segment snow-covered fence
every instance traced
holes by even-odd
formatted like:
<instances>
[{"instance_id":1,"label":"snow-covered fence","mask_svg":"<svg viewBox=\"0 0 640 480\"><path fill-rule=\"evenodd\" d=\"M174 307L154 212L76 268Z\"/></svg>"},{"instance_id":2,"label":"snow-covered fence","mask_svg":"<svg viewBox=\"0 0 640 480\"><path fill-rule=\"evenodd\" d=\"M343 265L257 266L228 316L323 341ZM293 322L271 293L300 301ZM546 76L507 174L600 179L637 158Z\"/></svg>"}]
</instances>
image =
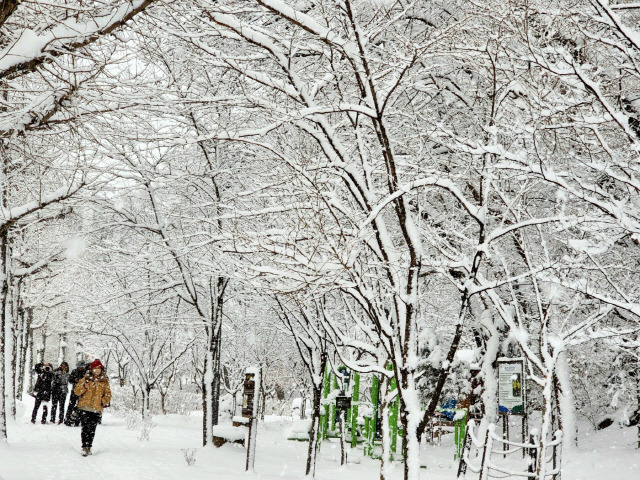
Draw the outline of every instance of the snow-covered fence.
<instances>
[{"instance_id":1,"label":"snow-covered fence","mask_svg":"<svg viewBox=\"0 0 640 480\"><path fill-rule=\"evenodd\" d=\"M528 444L506 440L495 434L495 424L489 424L484 440L480 442L474 433L475 422L470 421L467 428L465 445L457 477L465 478L468 470L478 475L478 480L483 480L509 478L524 478L538 480L561 480L561 454L562 434L561 430L556 432L552 441L545 444L545 451L551 450L551 454L544 459L545 466L538 465L538 453L543 445L541 439L536 431L532 431ZM520 453L525 460L520 462L509 460L511 455ZM491 457L494 454L507 459L500 462ZM472 446L476 449L475 458L471 458Z\"/></svg>"}]
</instances>

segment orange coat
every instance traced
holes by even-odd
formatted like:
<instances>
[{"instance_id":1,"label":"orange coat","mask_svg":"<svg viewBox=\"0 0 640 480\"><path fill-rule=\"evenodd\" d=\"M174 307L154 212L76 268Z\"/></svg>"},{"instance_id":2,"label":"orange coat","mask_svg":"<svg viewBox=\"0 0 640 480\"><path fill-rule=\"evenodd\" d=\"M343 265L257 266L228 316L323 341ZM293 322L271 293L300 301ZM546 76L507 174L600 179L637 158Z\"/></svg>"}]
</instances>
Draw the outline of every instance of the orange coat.
<instances>
[{"instance_id":1,"label":"orange coat","mask_svg":"<svg viewBox=\"0 0 640 480\"><path fill-rule=\"evenodd\" d=\"M89 371L76 385L73 392L79 397L77 405L78 409L97 413L101 413L105 405L109 405L111 398L111 393L108 378L103 371L97 378ZM87 388L84 387L87 383Z\"/></svg>"}]
</instances>

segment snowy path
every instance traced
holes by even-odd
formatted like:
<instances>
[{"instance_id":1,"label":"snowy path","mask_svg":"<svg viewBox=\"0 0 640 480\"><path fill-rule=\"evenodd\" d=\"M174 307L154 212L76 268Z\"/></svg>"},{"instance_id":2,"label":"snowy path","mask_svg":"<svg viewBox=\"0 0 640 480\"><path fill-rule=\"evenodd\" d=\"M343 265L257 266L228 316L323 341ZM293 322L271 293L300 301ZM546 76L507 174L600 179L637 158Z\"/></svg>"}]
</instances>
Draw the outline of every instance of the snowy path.
<instances>
[{"instance_id":1,"label":"snowy path","mask_svg":"<svg viewBox=\"0 0 640 480\"><path fill-rule=\"evenodd\" d=\"M125 419L106 414L102 425L98 426L92 457L84 458L80 455L80 429L54 425L31 425L24 409L18 420L9 424L9 446L0 446L0 480L177 480L231 480L239 477L266 480L299 480L303 478L306 456L306 443L285 440L288 422L271 422L260 424L257 444L256 473L244 475L245 450L241 446L226 445L219 449L200 448L201 416L155 416L153 420L158 425L150 431L150 441L139 441L140 432L126 429ZM634 449L637 429L633 428L619 429L612 427L602 432L583 436L581 450L566 456L563 480L640 480L640 451ZM379 462L367 458L341 469L338 461L339 451L337 444L324 443L320 453L317 480L371 480L379 478ZM426 448L424 452L429 468L422 471L421 480L455 480L456 468L451 445ZM187 466L182 449L197 449L195 465ZM394 464L390 480L402 479L401 464ZM353 456L361 456L359 448Z\"/></svg>"},{"instance_id":2,"label":"snowy path","mask_svg":"<svg viewBox=\"0 0 640 480\"><path fill-rule=\"evenodd\" d=\"M0 480L7 480L173 480L177 479L186 480L232 480L244 475L245 451L242 446L226 445L221 448L201 448L201 416L186 416L170 415L153 417L156 427L150 431L150 441L139 441L140 431L127 429L125 419L105 413L102 425L98 425L92 456L85 458L80 455L80 429L50 424L31 424L25 411L16 422L9 422L9 446L0 446ZM268 480L290 480L303 478L306 459L306 443L285 440L287 424L282 422L259 424L255 472L244 477ZM339 450L336 445L326 443L322 449L318 466L318 479L337 480L378 478L379 474L379 462L365 458L361 463L341 468L338 462ZM182 449L197 449L195 465L187 466ZM392 480L401 479L402 468L395 468Z\"/></svg>"}]
</instances>

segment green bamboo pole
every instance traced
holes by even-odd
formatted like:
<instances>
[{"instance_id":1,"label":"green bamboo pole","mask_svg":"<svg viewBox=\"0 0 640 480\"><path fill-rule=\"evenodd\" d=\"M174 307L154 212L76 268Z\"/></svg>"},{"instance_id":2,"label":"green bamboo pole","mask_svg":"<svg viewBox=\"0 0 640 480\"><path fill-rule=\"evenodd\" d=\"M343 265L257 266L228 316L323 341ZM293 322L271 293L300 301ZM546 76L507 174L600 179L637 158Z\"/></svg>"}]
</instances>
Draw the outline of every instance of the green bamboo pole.
<instances>
[{"instance_id":1,"label":"green bamboo pole","mask_svg":"<svg viewBox=\"0 0 640 480\"><path fill-rule=\"evenodd\" d=\"M368 434L367 439L367 445L368 449L367 454L372 457L374 456L374 448L375 434L377 427L377 420L379 404L379 381L378 377L374 375L372 379L372 383L371 396L373 413L370 422Z\"/></svg>"},{"instance_id":2,"label":"green bamboo pole","mask_svg":"<svg viewBox=\"0 0 640 480\"><path fill-rule=\"evenodd\" d=\"M327 439L328 434L329 418L329 405L325 403L324 408L324 413L321 424L322 432L321 439ZM328 363L325 369L324 384L323 396L326 401L330 392L330 372Z\"/></svg>"},{"instance_id":3,"label":"green bamboo pole","mask_svg":"<svg viewBox=\"0 0 640 480\"><path fill-rule=\"evenodd\" d=\"M455 426L454 435L454 444L456 448L454 458L454 460L458 460L462 458L466 437L465 439L467 416L464 410L464 417L454 422Z\"/></svg>"},{"instance_id":4,"label":"green bamboo pole","mask_svg":"<svg viewBox=\"0 0 640 480\"><path fill-rule=\"evenodd\" d=\"M335 401L331 401L331 409L330 426L331 430L335 431L336 430L335 425L337 416L336 414L336 410ZM335 374L331 373L331 375L333 387L332 391L335 391L339 389L338 380L337 382L337 377Z\"/></svg>"},{"instance_id":5,"label":"green bamboo pole","mask_svg":"<svg viewBox=\"0 0 640 480\"><path fill-rule=\"evenodd\" d=\"M389 411L389 425L390 443L391 451L395 453L397 449L398 420L399 406L399 399L396 395L396 397L391 404ZM390 391L393 392L397 387L395 378L392 378L390 384Z\"/></svg>"},{"instance_id":6,"label":"green bamboo pole","mask_svg":"<svg viewBox=\"0 0 640 480\"><path fill-rule=\"evenodd\" d=\"M357 445L357 424L358 412L359 390L360 377L358 373L354 371L353 376L353 384L352 403L352 407L349 412L351 416L351 445L354 449Z\"/></svg>"}]
</instances>

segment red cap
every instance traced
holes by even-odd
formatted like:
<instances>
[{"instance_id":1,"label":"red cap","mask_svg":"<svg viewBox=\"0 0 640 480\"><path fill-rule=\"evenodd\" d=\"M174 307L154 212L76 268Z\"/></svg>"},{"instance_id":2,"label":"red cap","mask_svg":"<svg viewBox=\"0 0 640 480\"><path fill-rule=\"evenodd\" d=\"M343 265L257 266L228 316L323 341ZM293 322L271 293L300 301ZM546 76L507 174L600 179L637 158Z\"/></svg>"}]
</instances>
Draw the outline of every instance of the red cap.
<instances>
[{"instance_id":1,"label":"red cap","mask_svg":"<svg viewBox=\"0 0 640 480\"><path fill-rule=\"evenodd\" d=\"M91 363L90 367L92 371L93 369L98 368L104 370L104 367L100 360L96 359Z\"/></svg>"}]
</instances>

